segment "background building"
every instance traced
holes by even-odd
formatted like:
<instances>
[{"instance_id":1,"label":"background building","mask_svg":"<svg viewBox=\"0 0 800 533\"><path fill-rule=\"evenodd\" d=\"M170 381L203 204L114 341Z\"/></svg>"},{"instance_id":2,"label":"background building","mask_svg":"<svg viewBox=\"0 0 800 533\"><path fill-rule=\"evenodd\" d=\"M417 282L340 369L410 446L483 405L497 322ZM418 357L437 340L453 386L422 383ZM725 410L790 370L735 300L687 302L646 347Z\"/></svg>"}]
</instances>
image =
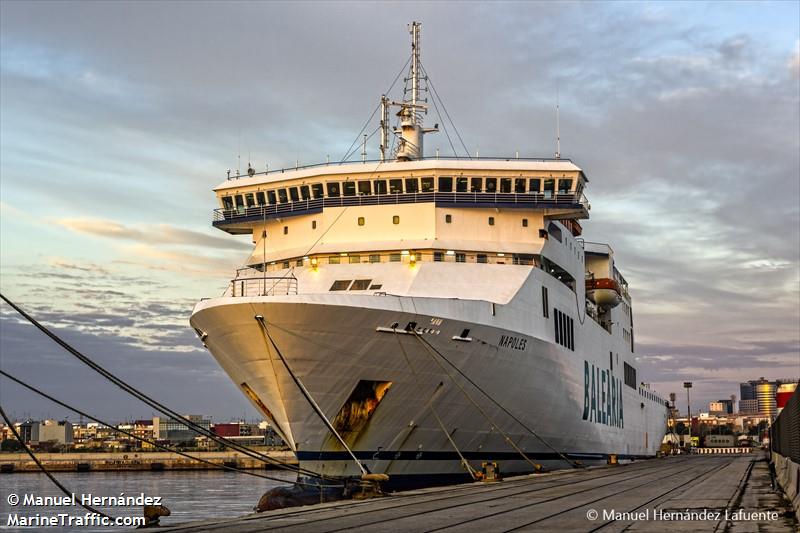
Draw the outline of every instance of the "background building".
<instances>
[{"instance_id":1,"label":"background building","mask_svg":"<svg viewBox=\"0 0 800 533\"><path fill-rule=\"evenodd\" d=\"M178 420L167 418L154 417L152 423L152 430L159 440L163 440L173 442L188 442L201 435L197 431L191 429L182 422ZM211 424L211 420L200 415L185 415L185 418L209 431Z\"/></svg>"},{"instance_id":2,"label":"background building","mask_svg":"<svg viewBox=\"0 0 800 533\"><path fill-rule=\"evenodd\" d=\"M770 381L762 377L757 380L753 380L740 384L740 390L741 398L739 412L742 414L757 414L767 418L774 419L778 414L776 397L779 389L783 392L789 391L790 387L797 387L798 379L788 380L780 380Z\"/></svg>"}]
</instances>

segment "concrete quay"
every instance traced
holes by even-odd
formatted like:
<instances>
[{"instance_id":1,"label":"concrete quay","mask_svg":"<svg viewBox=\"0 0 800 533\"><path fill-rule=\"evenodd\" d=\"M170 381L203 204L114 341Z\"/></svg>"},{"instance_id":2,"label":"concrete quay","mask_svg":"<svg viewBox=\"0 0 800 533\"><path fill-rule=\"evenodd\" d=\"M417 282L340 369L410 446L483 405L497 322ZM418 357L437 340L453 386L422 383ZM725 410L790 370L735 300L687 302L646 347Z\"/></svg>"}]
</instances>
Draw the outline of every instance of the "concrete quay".
<instances>
[{"instance_id":1,"label":"concrete quay","mask_svg":"<svg viewBox=\"0 0 800 533\"><path fill-rule=\"evenodd\" d=\"M364 501L344 501L278 510L231 519L210 521L163 527L159 531L186 532L329 532L350 530L395 532L472 531L482 533L516 531L669 531L798 532L798 524L789 504L771 489L767 463L760 454L678 456L620 465L509 478L499 483L475 483L410 491Z\"/></svg>"},{"instance_id":2,"label":"concrete quay","mask_svg":"<svg viewBox=\"0 0 800 533\"><path fill-rule=\"evenodd\" d=\"M50 472L131 471L205 470L213 469L216 467L170 452L90 452L86 453L36 453L37 457ZM220 466L224 465L241 469L264 469L265 463L241 453L232 451L202 452L191 451L186 453ZM0 473L40 472L39 468L27 453L0 453ZM296 456L290 451L272 451L260 452L284 463L297 465Z\"/></svg>"}]
</instances>

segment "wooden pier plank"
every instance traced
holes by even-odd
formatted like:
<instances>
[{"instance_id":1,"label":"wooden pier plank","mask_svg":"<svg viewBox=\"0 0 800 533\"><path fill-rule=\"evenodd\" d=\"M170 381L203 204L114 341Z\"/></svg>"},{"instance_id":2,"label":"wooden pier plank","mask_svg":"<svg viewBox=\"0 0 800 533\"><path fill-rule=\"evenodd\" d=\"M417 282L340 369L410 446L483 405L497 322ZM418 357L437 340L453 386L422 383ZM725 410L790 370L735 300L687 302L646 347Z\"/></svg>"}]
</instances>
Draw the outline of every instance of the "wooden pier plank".
<instances>
[{"instance_id":1,"label":"wooden pier plank","mask_svg":"<svg viewBox=\"0 0 800 533\"><path fill-rule=\"evenodd\" d=\"M204 522L161 528L161 531L204 532L237 532L262 531L285 532L329 532L350 530L375 531L471 531L485 533L512 531L588 531L601 527L602 531L638 530L713 531L726 527L717 520L687 521L653 521L655 509L672 510L733 509L742 499L744 483L757 455L702 455L674 457L625 465L511 478L500 483L482 483L417 490L361 502L343 501L275 511L228 520ZM651 520L611 519L603 516L603 510L624 512L649 511ZM771 531L793 531L796 526L779 521L768 525ZM586 518L590 509L598 512L598 519Z\"/></svg>"}]
</instances>

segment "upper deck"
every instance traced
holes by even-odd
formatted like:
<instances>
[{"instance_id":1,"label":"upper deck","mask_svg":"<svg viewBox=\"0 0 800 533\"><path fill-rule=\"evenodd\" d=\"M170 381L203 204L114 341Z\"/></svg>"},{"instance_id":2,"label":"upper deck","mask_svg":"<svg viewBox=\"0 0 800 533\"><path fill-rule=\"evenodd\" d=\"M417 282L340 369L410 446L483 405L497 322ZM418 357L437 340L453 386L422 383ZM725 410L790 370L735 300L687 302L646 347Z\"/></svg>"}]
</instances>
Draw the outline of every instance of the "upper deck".
<instances>
[{"instance_id":1,"label":"upper deck","mask_svg":"<svg viewBox=\"0 0 800 533\"><path fill-rule=\"evenodd\" d=\"M588 218L589 205L583 194L583 187L588 180L582 170L568 159L513 159L485 158L463 159L430 158L411 161L367 161L358 163L328 164L277 170L230 178L215 188L221 207L214 211L213 225L232 234L250 233L254 224L262 220L318 213L327 207L367 206L418 203L435 203L437 207L479 207L543 209L562 218Z\"/></svg>"}]
</instances>

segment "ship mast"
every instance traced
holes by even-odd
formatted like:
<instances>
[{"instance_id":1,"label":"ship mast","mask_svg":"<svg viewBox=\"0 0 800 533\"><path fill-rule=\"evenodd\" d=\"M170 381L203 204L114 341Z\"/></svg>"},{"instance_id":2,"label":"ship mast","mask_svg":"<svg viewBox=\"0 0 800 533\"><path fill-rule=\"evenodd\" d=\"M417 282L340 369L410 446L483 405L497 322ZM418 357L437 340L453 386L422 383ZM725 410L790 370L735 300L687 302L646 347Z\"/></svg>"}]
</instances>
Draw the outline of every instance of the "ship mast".
<instances>
[{"instance_id":1,"label":"ship mast","mask_svg":"<svg viewBox=\"0 0 800 533\"><path fill-rule=\"evenodd\" d=\"M400 135L396 157L396 161L410 161L424 158L423 139L425 133L438 132L438 128L425 128L421 119L422 115L427 113L428 106L420 98L421 65L420 58L420 35L421 23L413 21L409 28L412 38L412 51L410 77L411 85L410 98L405 94L403 102L397 102L389 101L384 94L381 99L381 161L385 160L389 134L388 111L390 105L398 106L400 109L397 115L400 119L400 127L393 132Z\"/></svg>"}]
</instances>

